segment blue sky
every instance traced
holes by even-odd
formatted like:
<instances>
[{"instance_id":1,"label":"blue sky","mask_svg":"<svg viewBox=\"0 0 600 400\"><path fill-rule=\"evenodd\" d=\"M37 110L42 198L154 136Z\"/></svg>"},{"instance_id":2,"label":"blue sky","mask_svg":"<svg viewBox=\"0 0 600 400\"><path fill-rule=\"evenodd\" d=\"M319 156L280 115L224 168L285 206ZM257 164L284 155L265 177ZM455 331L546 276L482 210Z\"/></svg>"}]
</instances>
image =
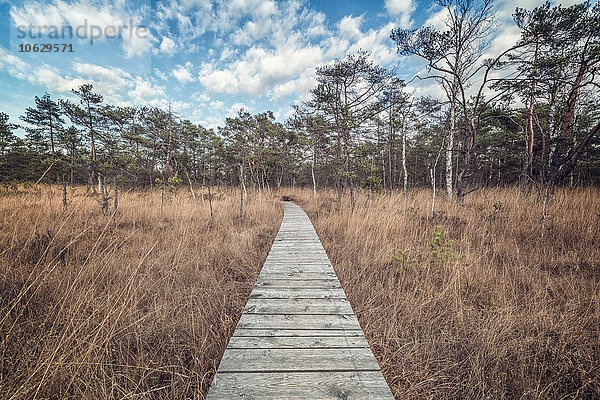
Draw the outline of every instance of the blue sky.
<instances>
[{"instance_id":1,"label":"blue sky","mask_svg":"<svg viewBox=\"0 0 600 400\"><path fill-rule=\"evenodd\" d=\"M146 105L167 107L169 103L180 116L209 127L216 127L242 107L252 112L272 110L282 122L290 115L292 103L305 100L314 84L314 68L361 49L370 51L377 63L397 70L400 77L408 80L424 67L416 59L399 59L389 35L394 27L417 28L425 24L439 25L442 17L434 2L410 0L355 0L336 1L328 0L178 0L174 1L38 0L0 1L0 110L9 114L15 123L26 107L32 106L34 95L41 96L46 90L53 98L70 97L69 90L90 81L109 103L121 105ZM541 4L539 0L500 0L496 5L498 28L491 51L504 49L518 39L518 29L512 24L511 15L516 6L532 8ZM72 44L73 53L19 53L19 44ZM42 28L41 38L36 37L39 26L81 28L81 37L49 38L49 28ZM431 82L414 83L411 89L417 94L443 95ZM90 44L91 29L103 32ZM122 28L121 37L113 37L112 31ZM34 38L29 38L28 26L33 25Z\"/></svg>"}]
</instances>

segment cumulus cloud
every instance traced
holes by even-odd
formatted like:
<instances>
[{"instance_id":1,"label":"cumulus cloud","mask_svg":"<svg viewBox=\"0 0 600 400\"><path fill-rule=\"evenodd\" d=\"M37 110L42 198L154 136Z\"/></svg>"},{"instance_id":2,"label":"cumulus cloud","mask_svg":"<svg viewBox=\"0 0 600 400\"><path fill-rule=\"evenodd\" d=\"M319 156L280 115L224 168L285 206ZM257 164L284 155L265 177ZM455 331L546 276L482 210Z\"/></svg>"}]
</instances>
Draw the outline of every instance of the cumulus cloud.
<instances>
[{"instance_id":1,"label":"cumulus cloud","mask_svg":"<svg viewBox=\"0 0 600 400\"><path fill-rule=\"evenodd\" d=\"M204 85L207 90L214 93L234 93L238 87L238 80L234 73L229 70L214 70L211 68L206 68L200 73L199 78L200 82Z\"/></svg>"},{"instance_id":2,"label":"cumulus cloud","mask_svg":"<svg viewBox=\"0 0 600 400\"><path fill-rule=\"evenodd\" d=\"M186 62L185 66L181 65L177 66L177 68L173 69L172 74L180 84L184 84L190 82L192 82L194 79L191 74L190 69L192 68L192 64L190 62Z\"/></svg>"},{"instance_id":3,"label":"cumulus cloud","mask_svg":"<svg viewBox=\"0 0 600 400\"><path fill-rule=\"evenodd\" d=\"M240 59L235 61L226 68L216 69L212 66L203 68L200 74L200 81L208 91L218 93L234 93L238 92L253 95L265 94L272 90L276 85L287 80L295 78L307 69L312 69L323 61L323 55L321 49L317 46L312 46L274 50L262 47L255 46L248 49Z\"/></svg>"},{"instance_id":4,"label":"cumulus cloud","mask_svg":"<svg viewBox=\"0 0 600 400\"><path fill-rule=\"evenodd\" d=\"M350 38L355 39L359 39L362 37L362 33L360 27L363 21L363 16L355 17L350 15L344 17L338 24L338 28L341 35Z\"/></svg>"},{"instance_id":5,"label":"cumulus cloud","mask_svg":"<svg viewBox=\"0 0 600 400\"><path fill-rule=\"evenodd\" d=\"M8 53L4 48L0 47L0 71L4 71L13 77L20 80L27 80L32 84L42 86L52 91L64 93L69 92L87 81L79 77L62 76L56 68L43 64L37 67L33 68L18 57Z\"/></svg>"},{"instance_id":6,"label":"cumulus cloud","mask_svg":"<svg viewBox=\"0 0 600 400\"><path fill-rule=\"evenodd\" d=\"M281 102L285 97L296 95L300 95L300 100L307 100L310 96L310 90L315 86L316 82L314 70L308 68L301 76L296 79L286 81L274 87L271 93L271 99L276 102Z\"/></svg>"},{"instance_id":7,"label":"cumulus cloud","mask_svg":"<svg viewBox=\"0 0 600 400\"><path fill-rule=\"evenodd\" d=\"M46 66L42 66L34 70L33 74L28 78L32 83L44 86L51 91L62 93L67 93L83 84L88 82L87 80L77 77L63 76L54 68Z\"/></svg>"},{"instance_id":8,"label":"cumulus cloud","mask_svg":"<svg viewBox=\"0 0 600 400\"><path fill-rule=\"evenodd\" d=\"M172 55L174 54L176 49L176 45L174 41L171 38L167 37L163 37L163 38L160 45L160 51L168 55Z\"/></svg>"},{"instance_id":9,"label":"cumulus cloud","mask_svg":"<svg viewBox=\"0 0 600 400\"><path fill-rule=\"evenodd\" d=\"M28 0L20 6L13 5L10 10L10 14L15 26L29 26L40 27L42 32L50 26L55 26L59 31L65 26L70 26L74 30L86 26L85 30L81 29L81 35L85 32L86 37L81 40L91 41L93 35L93 41L121 40L123 52L126 58L146 55L155 40L149 30L145 28L143 23L144 17L150 10L145 5L133 11L126 6L126 2L120 1L114 2L103 0L92 2L88 0L80 0L68 1L58 0L50 2Z\"/></svg>"},{"instance_id":10,"label":"cumulus cloud","mask_svg":"<svg viewBox=\"0 0 600 400\"><path fill-rule=\"evenodd\" d=\"M136 104L146 104L151 106L155 106L165 104L164 99L166 95L164 86L155 85L155 84L148 80L138 76L135 79L134 83L134 88L128 92L129 97Z\"/></svg>"},{"instance_id":11,"label":"cumulus cloud","mask_svg":"<svg viewBox=\"0 0 600 400\"><path fill-rule=\"evenodd\" d=\"M119 68L113 67L106 67L94 64L77 62L72 66L77 75L87 81L93 82L97 91L113 99L122 100L118 93L132 86L132 75L129 73Z\"/></svg>"},{"instance_id":12,"label":"cumulus cloud","mask_svg":"<svg viewBox=\"0 0 600 400\"><path fill-rule=\"evenodd\" d=\"M416 6L413 0L385 0L385 7L389 14L391 16L396 19L401 28L405 28L406 29L411 27L413 22L412 17L413 12L416 10Z\"/></svg>"}]
</instances>

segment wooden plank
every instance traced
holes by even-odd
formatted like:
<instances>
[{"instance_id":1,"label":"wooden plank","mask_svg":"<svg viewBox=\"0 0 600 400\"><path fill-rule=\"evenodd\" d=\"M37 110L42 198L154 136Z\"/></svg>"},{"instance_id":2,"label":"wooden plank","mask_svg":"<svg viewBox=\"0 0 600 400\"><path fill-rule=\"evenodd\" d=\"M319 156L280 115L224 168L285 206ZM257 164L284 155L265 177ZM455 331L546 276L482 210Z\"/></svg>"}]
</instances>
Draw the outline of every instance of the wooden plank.
<instances>
[{"instance_id":1,"label":"wooden plank","mask_svg":"<svg viewBox=\"0 0 600 400\"><path fill-rule=\"evenodd\" d=\"M250 299L262 298L277 299L297 299L304 298L308 299L321 298L346 298L343 289L285 289L271 288L257 287L251 292Z\"/></svg>"},{"instance_id":2,"label":"wooden plank","mask_svg":"<svg viewBox=\"0 0 600 400\"><path fill-rule=\"evenodd\" d=\"M337 279L306 279L302 280L298 279L294 280L282 279L267 279L261 278L255 283L255 287L276 288L290 289L301 288L312 288L337 289L341 289L341 285Z\"/></svg>"},{"instance_id":3,"label":"wooden plank","mask_svg":"<svg viewBox=\"0 0 600 400\"><path fill-rule=\"evenodd\" d=\"M323 330L311 329L246 329L240 328L235 331L233 336L246 337L320 337L325 336L348 337L352 337L357 336L364 337L362 330L358 329L321 329Z\"/></svg>"},{"instance_id":4,"label":"wooden plank","mask_svg":"<svg viewBox=\"0 0 600 400\"><path fill-rule=\"evenodd\" d=\"M305 273L322 274L324 275L334 273L333 269L330 267L322 265L304 265L300 266L291 264L278 264L276 265L268 265L264 267L259 276L262 276L266 274L281 273L293 273L291 274Z\"/></svg>"},{"instance_id":5,"label":"wooden plank","mask_svg":"<svg viewBox=\"0 0 600 400\"><path fill-rule=\"evenodd\" d=\"M230 372L258 372L281 371L337 371L341 370L364 371L379 371L379 365L368 348L349 348L342 351L338 349L298 349L294 348L284 349L235 349L231 348L226 351L219 366L219 373Z\"/></svg>"},{"instance_id":6,"label":"wooden plank","mask_svg":"<svg viewBox=\"0 0 600 400\"><path fill-rule=\"evenodd\" d=\"M250 299L246 305L244 312L250 314L254 313L261 314L347 314L352 315L353 311L347 299Z\"/></svg>"},{"instance_id":7,"label":"wooden plank","mask_svg":"<svg viewBox=\"0 0 600 400\"><path fill-rule=\"evenodd\" d=\"M240 398L243 392L243 398L252 400L267 399L328 400L339 399L356 400L371 399L392 400L393 398L389 389L380 372L360 371L347 372L322 372L262 373L245 373L217 375L207 400L227 399Z\"/></svg>"},{"instance_id":8,"label":"wooden plank","mask_svg":"<svg viewBox=\"0 0 600 400\"><path fill-rule=\"evenodd\" d=\"M369 347L363 336L338 336L284 337L273 336L269 337L250 337L234 336L230 341L227 348L244 349L286 348L336 348L340 349L354 347Z\"/></svg>"},{"instance_id":9,"label":"wooden plank","mask_svg":"<svg viewBox=\"0 0 600 400\"><path fill-rule=\"evenodd\" d=\"M320 267L324 268L333 269L332 265L326 260L307 260L293 259L289 258L284 260L266 260L263 267L268 267L272 265L276 266L295 267L306 267L310 266L315 267Z\"/></svg>"},{"instance_id":10,"label":"wooden plank","mask_svg":"<svg viewBox=\"0 0 600 400\"><path fill-rule=\"evenodd\" d=\"M337 275L333 271L329 272L297 272L293 273L280 271L281 272L273 272L263 271L259 276L257 282L264 280L275 279L273 280L285 279L289 281L293 280L322 279L337 279Z\"/></svg>"},{"instance_id":11,"label":"wooden plank","mask_svg":"<svg viewBox=\"0 0 600 400\"><path fill-rule=\"evenodd\" d=\"M238 329L258 328L261 329L292 329L301 327L303 329L337 329L341 330L348 329L360 329L360 325L354 315L327 315L293 314L243 314L237 325Z\"/></svg>"},{"instance_id":12,"label":"wooden plank","mask_svg":"<svg viewBox=\"0 0 600 400\"><path fill-rule=\"evenodd\" d=\"M305 263L309 261L327 263L328 261L324 252L307 251L300 249L289 249L283 250L283 249L278 251L274 254L266 259L268 261L285 261L287 262L296 260L297 261Z\"/></svg>"}]
</instances>

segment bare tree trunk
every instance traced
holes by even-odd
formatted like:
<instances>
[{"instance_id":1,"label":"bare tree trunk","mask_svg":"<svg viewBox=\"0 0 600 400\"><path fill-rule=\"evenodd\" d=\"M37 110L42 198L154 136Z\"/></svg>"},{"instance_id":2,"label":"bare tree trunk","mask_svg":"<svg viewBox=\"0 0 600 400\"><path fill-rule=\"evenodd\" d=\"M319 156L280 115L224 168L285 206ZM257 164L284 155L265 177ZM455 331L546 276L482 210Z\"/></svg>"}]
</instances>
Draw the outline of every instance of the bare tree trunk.
<instances>
[{"instance_id":1,"label":"bare tree trunk","mask_svg":"<svg viewBox=\"0 0 600 400\"><path fill-rule=\"evenodd\" d=\"M211 190L211 186L209 183L208 188L208 196L210 211L210 217L212 221L213 215L212 201Z\"/></svg>"},{"instance_id":2,"label":"bare tree trunk","mask_svg":"<svg viewBox=\"0 0 600 400\"><path fill-rule=\"evenodd\" d=\"M354 192L353 183L351 179L349 183L350 187L351 203L351 211L354 212L355 207L355 203Z\"/></svg>"},{"instance_id":3,"label":"bare tree trunk","mask_svg":"<svg viewBox=\"0 0 600 400\"><path fill-rule=\"evenodd\" d=\"M536 80L539 44L536 41L536 46L534 55L533 70L533 80L530 87L530 91L528 112L525 147L525 153L523 161L521 174L519 179L521 188L525 189L529 182L529 171L532 166L533 157L534 135L534 116L535 100Z\"/></svg>"},{"instance_id":4,"label":"bare tree trunk","mask_svg":"<svg viewBox=\"0 0 600 400\"><path fill-rule=\"evenodd\" d=\"M66 181L64 178L64 174L63 177L63 211L66 211L68 205L67 198L67 188Z\"/></svg>"},{"instance_id":5,"label":"bare tree trunk","mask_svg":"<svg viewBox=\"0 0 600 400\"><path fill-rule=\"evenodd\" d=\"M244 158L241 165L240 163L240 180L243 191L245 197L247 197L247 193L244 176L244 172L243 170Z\"/></svg>"},{"instance_id":6,"label":"bare tree trunk","mask_svg":"<svg viewBox=\"0 0 600 400\"><path fill-rule=\"evenodd\" d=\"M281 174L280 174L278 179L277 182L278 191L280 190L283 179L284 173L284 168L282 164L281 169Z\"/></svg>"},{"instance_id":7,"label":"bare tree trunk","mask_svg":"<svg viewBox=\"0 0 600 400\"><path fill-rule=\"evenodd\" d=\"M243 217L243 205L245 189L245 186L243 182L243 177L242 179L243 173L242 166L240 163L240 175L241 179L240 184L240 219L244 218Z\"/></svg>"},{"instance_id":8,"label":"bare tree trunk","mask_svg":"<svg viewBox=\"0 0 600 400\"><path fill-rule=\"evenodd\" d=\"M403 179L403 192L405 196L407 193L407 186L408 178L407 174L406 157L406 119L409 115L405 115L403 120L402 133L402 157Z\"/></svg>"},{"instance_id":9,"label":"bare tree trunk","mask_svg":"<svg viewBox=\"0 0 600 400\"><path fill-rule=\"evenodd\" d=\"M313 187L313 197L316 197L317 193L317 189L315 176L314 169L314 163L312 163L311 166L311 171Z\"/></svg>"},{"instance_id":10,"label":"bare tree trunk","mask_svg":"<svg viewBox=\"0 0 600 400\"><path fill-rule=\"evenodd\" d=\"M116 178L115 176L114 181L114 212L116 215L118 208L118 192Z\"/></svg>"},{"instance_id":11,"label":"bare tree trunk","mask_svg":"<svg viewBox=\"0 0 600 400\"><path fill-rule=\"evenodd\" d=\"M434 213L435 208L436 186L436 171L437 165L443 149L444 149L444 144L443 142L441 146L434 163L433 167L430 168L430 175L432 187L432 198L431 215L432 219L435 215L435 211Z\"/></svg>"},{"instance_id":12,"label":"bare tree trunk","mask_svg":"<svg viewBox=\"0 0 600 400\"><path fill-rule=\"evenodd\" d=\"M192 183L188 172L187 169L185 169L186 175L188 179L189 184L191 193L193 198L195 199L195 192L194 192Z\"/></svg>"},{"instance_id":13,"label":"bare tree trunk","mask_svg":"<svg viewBox=\"0 0 600 400\"><path fill-rule=\"evenodd\" d=\"M457 203L462 204L466 195L475 189L468 192L466 190L471 158L475 145L475 139L476 129L472 121L470 121L471 126L467 127L461 144L460 153L462 161L462 165L457 177L457 183L456 187L457 191Z\"/></svg>"},{"instance_id":14,"label":"bare tree trunk","mask_svg":"<svg viewBox=\"0 0 600 400\"><path fill-rule=\"evenodd\" d=\"M393 156L394 151L393 147L394 135L393 111L393 97L392 100L392 106L389 113L389 123L390 127L389 138L388 157L389 171L389 179L390 191L394 190L394 175L393 170L395 166L393 162Z\"/></svg>"},{"instance_id":15,"label":"bare tree trunk","mask_svg":"<svg viewBox=\"0 0 600 400\"><path fill-rule=\"evenodd\" d=\"M313 161L311 165L311 173L313 185L313 197L316 197L317 193L317 189L314 169L317 157L316 154L316 144L314 144L313 147Z\"/></svg>"},{"instance_id":16,"label":"bare tree trunk","mask_svg":"<svg viewBox=\"0 0 600 400\"><path fill-rule=\"evenodd\" d=\"M171 109L171 105L169 102L169 132L167 148L165 164L166 165L167 175L168 178L172 177L173 168L170 165L172 141L172 120Z\"/></svg>"},{"instance_id":17,"label":"bare tree trunk","mask_svg":"<svg viewBox=\"0 0 600 400\"><path fill-rule=\"evenodd\" d=\"M446 186L446 190L448 201L452 201L453 191L453 159L452 152L454 144L454 140L456 125L456 95L454 87L451 101L450 116L450 128L447 139L448 141L446 149L446 167L445 176Z\"/></svg>"}]
</instances>

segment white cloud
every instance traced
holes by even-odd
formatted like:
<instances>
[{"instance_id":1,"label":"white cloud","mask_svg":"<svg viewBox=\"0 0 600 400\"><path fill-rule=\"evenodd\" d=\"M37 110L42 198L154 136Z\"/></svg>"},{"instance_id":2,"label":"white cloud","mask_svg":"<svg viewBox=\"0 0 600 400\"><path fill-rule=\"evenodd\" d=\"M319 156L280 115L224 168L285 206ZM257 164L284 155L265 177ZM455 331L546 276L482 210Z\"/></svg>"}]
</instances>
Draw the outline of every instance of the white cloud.
<instances>
[{"instance_id":1,"label":"white cloud","mask_svg":"<svg viewBox=\"0 0 600 400\"><path fill-rule=\"evenodd\" d=\"M74 78L61 76L56 69L47 66L43 66L36 69L32 75L28 78L32 83L44 86L52 91L63 93L67 93L83 84L89 81L76 77Z\"/></svg>"},{"instance_id":2,"label":"white cloud","mask_svg":"<svg viewBox=\"0 0 600 400\"><path fill-rule=\"evenodd\" d=\"M24 62L18 57L14 55L9 53L2 47L0 47L0 70L3 70L7 72L11 75L19 79L26 79L28 75L27 72L30 68L29 65Z\"/></svg>"},{"instance_id":3,"label":"white cloud","mask_svg":"<svg viewBox=\"0 0 600 400\"><path fill-rule=\"evenodd\" d=\"M160 79L164 81L166 81L169 79L167 75L168 74L166 74L157 68L154 68L153 73Z\"/></svg>"},{"instance_id":4,"label":"white cloud","mask_svg":"<svg viewBox=\"0 0 600 400\"><path fill-rule=\"evenodd\" d=\"M395 24L391 22L386 25L378 29L370 29L360 38L349 47L348 52L352 53L361 50L366 50L370 52L375 63L382 65L389 65L396 61L398 57L393 43L389 39L389 35Z\"/></svg>"},{"instance_id":5,"label":"white cloud","mask_svg":"<svg viewBox=\"0 0 600 400\"><path fill-rule=\"evenodd\" d=\"M131 74L121 69L113 67L107 67L86 63L78 63L80 62L74 64L73 68L76 73L85 78L98 82L100 82L105 85L112 91L130 87Z\"/></svg>"},{"instance_id":6,"label":"white cloud","mask_svg":"<svg viewBox=\"0 0 600 400\"><path fill-rule=\"evenodd\" d=\"M423 25L426 26L430 26L438 30L442 30L442 31L447 29L447 23L449 16L448 8L442 8L436 12L430 15Z\"/></svg>"},{"instance_id":7,"label":"white cloud","mask_svg":"<svg viewBox=\"0 0 600 400\"><path fill-rule=\"evenodd\" d=\"M167 37L163 37L162 41L160 45L160 51L168 55L172 55L174 54L176 49L176 45L174 41L171 38Z\"/></svg>"},{"instance_id":8,"label":"white cloud","mask_svg":"<svg viewBox=\"0 0 600 400\"><path fill-rule=\"evenodd\" d=\"M243 103L238 102L234 103L229 109L228 111L230 116L238 115L236 114L242 109L246 110L246 111L250 112L253 110L252 107L250 107Z\"/></svg>"},{"instance_id":9,"label":"white cloud","mask_svg":"<svg viewBox=\"0 0 600 400\"><path fill-rule=\"evenodd\" d=\"M323 54L317 46L307 46L307 47L283 49L278 51L259 47L252 47L247 50L242 58L233 63L227 68L221 69L205 68L200 74L200 81L209 92L224 93L233 93L240 92L245 94L256 95L265 94L280 83L289 79L293 79L308 68L312 69L323 60Z\"/></svg>"},{"instance_id":10,"label":"white cloud","mask_svg":"<svg viewBox=\"0 0 600 400\"><path fill-rule=\"evenodd\" d=\"M156 40L149 30L144 28L138 28L139 34L128 35L124 35L122 45L126 58L130 58L136 56L143 56L149 53L152 48L153 44Z\"/></svg>"},{"instance_id":11,"label":"white cloud","mask_svg":"<svg viewBox=\"0 0 600 400\"><path fill-rule=\"evenodd\" d=\"M190 82L194 80L191 73L190 72L191 67L192 69L192 65L190 62L186 62L185 66L181 65L177 66L177 68L173 69L172 74L177 80L180 84L184 84Z\"/></svg>"},{"instance_id":12,"label":"white cloud","mask_svg":"<svg viewBox=\"0 0 600 400\"><path fill-rule=\"evenodd\" d=\"M126 58L145 55L152 46L154 39L149 30L143 28L143 16L149 12L148 6L143 6L133 11L129 9L124 1L113 2L106 0L99 0L92 2L88 0L81 0L69 1L57 0L51 3L28 0L20 6L11 6L10 13L15 25L42 27L42 33L46 32L49 26L55 26L61 33L64 26L71 26L75 34L79 36L81 41L90 43L109 40L121 40L124 53Z\"/></svg>"},{"instance_id":13,"label":"white cloud","mask_svg":"<svg viewBox=\"0 0 600 400\"><path fill-rule=\"evenodd\" d=\"M238 80L234 73L228 70L212 70L208 71L200 72L199 78L200 82L205 86L208 91L218 93L234 93L238 88Z\"/></svg>"},{"instance_id":14,"label":"white cloud","mask_svg":"<svg viewBox=\"0 0 600 400\"><path fill-rule=\"evenodd\" d=\"M295 96L300 96L300 100L307 100L310 96L309 91L315 86L316 82L314 69L306 69L304 73L299 77L297 79L289 80L274 87L271 93L271 99L276 102L279 102L288 96L297 95Z\"/></svg>"},{"instance_id":15,"label":"white cloud","mask_svg":"<svg viewBox=\"0 0 600 400\"><path fill-rule=\"evenodd\" d=\"M363 21L363 16L355 17L351 15L345 17L339 21L338 26L339 31L342 36L354 39L358 39L362 37L362 33L360 27Z\"/></svg>"},{"instance_id":16,"label":"white cloud","mask_svg":"<svg viewBox=\"0 0 600 400\"><path fill-rule=\"evenodd\" d=\"M413 22L411 16L412 18L412 13L416 10L416 6L413 0L385 0L385 7L389 14L396 19L401 28L410 28Z\"/></svg>"},{"instance_id":17,"label":"white cloud","mask_svg":"<svg viewBox=\"0 0 600 400\"><path fill-rule=\"evenodd\" d=\"M8 52L0 46L0 70L5 71L13 77L20 80L26 80L35 85L43 86L50 90L65 93L73 89L87 81L79 77L65 77L61 76L56 68L43 64L35 68L33 68L18 57L8 53Z\"/></svg>"},{"instance_id":18,"label":"white cloud","mask_svg":"<svg viewBox=\"0 0 600 400\"><path fill-rule=\"evenodd\" d=\"M225 48L221 53L221 54L219 57L219 61L223 61L227 60L231 58L238 52L230 48Z\"/></svg>"},{"instance_id":19,"label":"white cloud","mask_svg":"<svg viewBox=\"0 0 600 400\"><path fill-rule=\"evenodd\" d=\"M133 100L135 104L146 104L154 106L166 103L162 98L166 96L165 87L155 85L150 81L139 76L135 78L134 84L134 88L128 92L129 97Z\"/></svg>"}]
</instances>

